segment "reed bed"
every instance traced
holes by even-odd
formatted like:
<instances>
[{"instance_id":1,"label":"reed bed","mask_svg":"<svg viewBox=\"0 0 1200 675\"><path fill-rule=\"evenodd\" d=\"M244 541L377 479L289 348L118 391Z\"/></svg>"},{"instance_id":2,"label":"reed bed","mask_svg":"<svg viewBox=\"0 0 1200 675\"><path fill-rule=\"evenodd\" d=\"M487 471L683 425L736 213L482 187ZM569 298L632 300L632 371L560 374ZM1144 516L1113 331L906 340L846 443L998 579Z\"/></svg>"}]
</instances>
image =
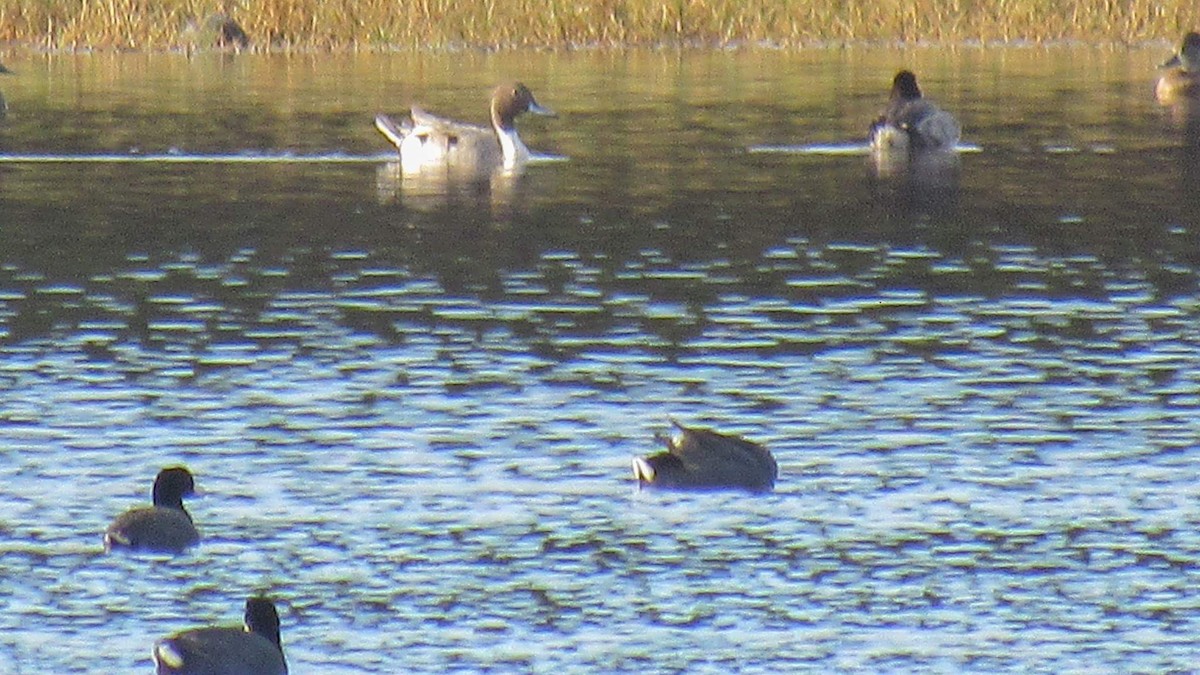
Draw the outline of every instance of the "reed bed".
<instances>
[{"instance_id":1,"label":"reed bed","mask_svg":"<svg viewBox=\"0 0 1200 675\"><path fill-rule=\"evenodd\" d=\"M841 0L240 0L0 0L0 41L51 49L165 49L212 46L203 28L207 17L228 15L246 30L255 49L556 48L682 44L708 45L767 44L784 46L861 42L923 42L932 43L1073 41L1127 43L1176 38L1185 30L1200 26L1200 5L1193 0L878 0L867 2Z\"/></svg>"}]
</instances>

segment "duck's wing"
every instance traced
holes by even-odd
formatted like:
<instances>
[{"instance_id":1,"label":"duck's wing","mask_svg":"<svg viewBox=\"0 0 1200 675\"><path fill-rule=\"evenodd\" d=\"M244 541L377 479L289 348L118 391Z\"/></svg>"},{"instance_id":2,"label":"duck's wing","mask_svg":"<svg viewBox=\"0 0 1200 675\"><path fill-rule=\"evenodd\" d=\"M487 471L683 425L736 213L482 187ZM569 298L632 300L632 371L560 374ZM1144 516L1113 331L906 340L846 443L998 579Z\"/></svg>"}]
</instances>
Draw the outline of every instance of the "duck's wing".
<instances>
[{"instance_id":1,"label":"duck's wing","mask_svg":"<svg viewBox=\"0 0 1200 675\"><path fill-rule=\"evenodd\" d=\"M454 121L428 113L417 107L413 107L409 118L398 123L387 115L380 114L375 117L375 127L395 145L400 146L408 136L421 136L425 138L437 136L449 139L454 143L463 138L476 137L494 138L494 133L487 127Z\"/></svg>"},{"instance_id":2,"label":"duck's wing","mask_svg":"<svg viewBox=\"0 0 1200 675\"><path fill-rule=\"evenodd\" d=\"M482 135L488 137L494 137L494 132L488 127L456 121L429 113L415 106L411 110L411 116L415 133L435 133L450 136L465 136Z\"/></svg>"},{"instance_id":3,"label":"duck's wing","mask_svg":"<svg viewBox=\"0 0 1200 675\"><path fill-rule=\"evenodd\" d=\"M961 135L961 126L951 113L935 107L916 124L915 131L922 145L927 148L934 149L953 149L959 142Z\"/></svg>"},{"instance_id":4,"label":"duck's wing","mask_svg":"<svg viewBox=\"0 0 1200 675\"><path fill-rule=\"evenodd\" d=\"M491 128L450 120L427 113L415 107L412 112L413 128L409 135L419 141L419 152L424 158L423 162L434 164L445 164L459 169L489 171L503 164L503 151L496 133Z\"/></svg>"},{"instance_id":5,"label":"duck's wing","mask_svg":"<svg viewBox=\"0 0 1200 675\"><path fill-rule=\"evenodd\" d=\"M959 141L961 134L961 128L954 116L924 98L905 102L901 105L889 107L886 117L888 121L897 127L908 131L915 144L923 149L952 149Z\"/></svg>"},{"instance_id":6,"label":"duck's wing","mask_svg":"<svg viewBox=\"0 0 1200 675\"><path fill-rule=\"evenodd\" d=\"M771 489L778 474L777 463L765 447L734 435L723 434L707 429L689 428L674 422L680 433L668 444L669 452L680 460L687 472L696 477L700 483L716 485L735 484L754 489Z\"/></svg>"}]
</instances>

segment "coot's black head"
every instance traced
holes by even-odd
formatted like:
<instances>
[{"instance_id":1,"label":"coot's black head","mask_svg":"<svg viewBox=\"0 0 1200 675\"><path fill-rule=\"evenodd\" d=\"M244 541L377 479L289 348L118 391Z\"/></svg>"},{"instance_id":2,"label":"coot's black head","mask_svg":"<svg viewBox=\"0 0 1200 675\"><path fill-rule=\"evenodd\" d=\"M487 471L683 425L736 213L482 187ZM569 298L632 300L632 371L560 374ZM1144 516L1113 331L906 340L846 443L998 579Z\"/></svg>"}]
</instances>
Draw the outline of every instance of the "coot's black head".
<instances>
[{"instance_id":1,"label":"coot's black head","mask_svg":"<svg viewBox=\"0 0 1200 675\"><path fill-rule=\"evenodd\" d=\"M891 97L909 100L921 98L922 94L918 86L915 74L907 70L902 70L897 73L893 80Z\"/></svg>"},{"instance_id":2,"label":"coot's black head","mask_svg":"<svg viewBox=\"0 0 1200 675\"><path fill-rule=\"evenodd\" d=\"M275 605L269 598L262 596L255 596L247 599L245 606L244 621L246 630L264 637L281 649L280 621Z\"/></svg>"},{"instance_id":3,"label":"coot's black head","mask_svg":"<svg viewBox=\"0 0 1200 675\"><path fill-rule=\"evenodd\" d=\"M156 478L153 488L152 497L154 506L183 509L182 499L185 496L192 496L195 492L195 485L193 476L184 466L167 467L160 471Z\"/></svg>"}]
</instances>

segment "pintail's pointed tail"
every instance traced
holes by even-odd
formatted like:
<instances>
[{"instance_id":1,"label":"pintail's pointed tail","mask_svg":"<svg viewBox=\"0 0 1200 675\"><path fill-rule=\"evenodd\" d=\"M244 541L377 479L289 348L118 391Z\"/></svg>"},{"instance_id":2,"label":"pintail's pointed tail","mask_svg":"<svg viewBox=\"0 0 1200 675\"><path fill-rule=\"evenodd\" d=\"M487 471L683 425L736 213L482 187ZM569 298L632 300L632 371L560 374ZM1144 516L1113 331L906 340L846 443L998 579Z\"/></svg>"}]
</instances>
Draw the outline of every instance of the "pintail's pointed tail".
<instances>
[{"instance_id":1,"label":"pintail's pointed tail","mask_svg":"<svg viewBox=\"0 0 1200 675\"><path fill-rule=\"evenodd\" d=\"M398 148L400 147L405 137L411 132L412 128L410 124L397 125L392 119L385 115L380 114L375 117L375 126L384 136Z\"/></svg>"}]
</instances>

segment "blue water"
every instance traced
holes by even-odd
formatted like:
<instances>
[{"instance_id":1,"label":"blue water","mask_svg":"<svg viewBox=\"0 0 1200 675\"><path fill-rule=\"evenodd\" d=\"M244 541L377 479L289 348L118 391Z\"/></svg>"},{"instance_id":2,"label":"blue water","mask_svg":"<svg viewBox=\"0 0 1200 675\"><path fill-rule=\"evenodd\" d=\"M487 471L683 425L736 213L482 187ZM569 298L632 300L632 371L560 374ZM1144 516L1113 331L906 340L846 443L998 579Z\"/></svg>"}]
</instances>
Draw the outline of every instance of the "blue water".
<instances>
[{"instance_id":1,"label":"blue water","mask_svg":"<svg viewBox=\"0 0 1200 675\"><path fill-rule=\"evenodd\" d=\"M1197 663L1200 389L1196 148L1188 127L1152 101L1154 49L966 50L300 57L240 55L233 61L123 55L5 57L18 75L1 82L11 110L0 133L0 673L149 672L151 642L175 630L211 623L237 624L245 596L264 591L280 600L284 648L293 673L494 672L1185 672ZM369 120L413 101L474 120L490 83L516 71L561 118L521 121L527 145L554 157L510 181L431 186L398 176ZM895 67L917 67L927 93L960 114L969 146L948 182L879 174L857 153L750 151L859 145ZM744 435L769 446L781 466L775 494L639 492L631 482L630 457L652 451L672 419ZM104 555L100 536L112 516L147 499L156 470L185 462L204 495L188 503L205 541L185 556Z\"/></svg>"}]
</instances>

